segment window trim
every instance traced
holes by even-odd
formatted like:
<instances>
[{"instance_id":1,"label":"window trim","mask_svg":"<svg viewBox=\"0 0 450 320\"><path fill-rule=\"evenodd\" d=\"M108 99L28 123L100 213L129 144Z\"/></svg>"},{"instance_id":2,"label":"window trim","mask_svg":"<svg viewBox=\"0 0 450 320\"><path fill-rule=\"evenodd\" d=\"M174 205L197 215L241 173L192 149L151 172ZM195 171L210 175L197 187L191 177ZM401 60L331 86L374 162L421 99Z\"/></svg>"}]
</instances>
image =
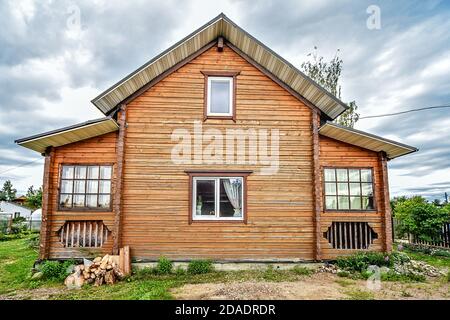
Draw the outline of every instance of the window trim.
<instances>
[{"instance_id":1,"label":"window trim","mask_svg":"<svg viewBox=\"0 0 450 320\"><path fill-rule=\"evenodd\" d=\"M375 172L373 167L349 166L322 166L321 169L322 188L322 192L323 212L333 213L333 212L337 213L348 212L355 213L364 212L364 213L371 212L369 213L377 212L376 189L375 176ZM356 169L363 170L361 169L371 170L372 179L371 184L372 182L373 196L373 209L327 209L326 207L325 178L325 169ZM347 181L347 185L351 182ZM350 192L350 185L348 187ZM358 182L361 184L361 181ZM348 196L350 197L350 194Z\"/></svg>"},{"instance_id":2,"label":"window trim","mask_svg":"<svg viewBox=\"0 0 450 320\"><path fill-rule=\"evenodd\" d=\"M232 120L236 123L236 99L237 81L237 77L240 73L240 71L208 71L202 70L201 72L204 76L204 100L203 117L203 121L206 121L208 119L213 119ZM214 113L212 114L209 112L210 108L210 78L230 78L231 81L230 86L230 103L231 111L227 114L218 114Z\"/></svg>"},{"instance_id":3,"label":"window trim","mask_svg":"<svg viewBox=\"0 0 450 320\"><path fill-rule=\"evenodd\" d=\"M58 166L59 173L57 185L57 210L60 211L87 212L112 212L113 210L114 183L114 163L60 163ZM109 207L105 208L76 207L65 207L61 206L60 201L61 193L62 195L61 188L62 178L62 174L63 166L111 166L111 177L110 181L111 185L110 193L110 203ZM82 180L90 180L86 178L87 179L79 179ZM72 189L72 198L74 194ZM77 179L70 179L74 181ZM97 179L99 181L103 179ZM99 195L99 193L96 194Z\"/></svg>"},{"instance_id":4,"label":"window trim","mask_svg":"<svg viewBox=\"0 0 450 320\"><path fill-rule=\"evenodd\" d=\"M188 194L189 198L188 217L188 224L197 223L205 223L203 222L212 223L242 223L247 224L248 219L247 200L247 178L253 171L242 170L236 171L214 171L192 170L186 170L185 173L187 173L189 177L189 190ZM238 177L242 178L243 185L242 196L243 197L242 202L242 217L238 218L223 218L218 217L212 218L206 218L194 219L195 214L194 189L194 181L203 178L206 180L209 178L214 178L218 179L223 178L234 178ZM220 187L215 190L216 194L215 197L217 197L217 193L220 192Z\"/></svg>"}]
</instances>

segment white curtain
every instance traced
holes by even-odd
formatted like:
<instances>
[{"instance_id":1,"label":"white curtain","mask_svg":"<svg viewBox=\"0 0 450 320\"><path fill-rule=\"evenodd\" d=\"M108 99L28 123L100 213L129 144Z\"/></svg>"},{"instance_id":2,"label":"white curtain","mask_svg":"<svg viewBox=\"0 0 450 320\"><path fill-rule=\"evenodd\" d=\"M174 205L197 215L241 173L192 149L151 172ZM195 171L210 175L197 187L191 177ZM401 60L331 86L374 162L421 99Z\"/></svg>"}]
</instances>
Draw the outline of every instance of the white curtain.
<instances>
[{"instance_id":1,"label":"white curtain","mask_svg":"<svg viewBox=\"0 0 450 320\"><path fill-rule=\"evenodd\" d=\"M235 181L231 182L230 180L232 179L226 179L227 180L223 180L223 183L225 191L230 202L235 210L235 215L233 216L240 216L242 215L241 211L242 207L241 200L241 193L242 187L241 180L239 179L233 179Z\"/></svg>"}]
</instances>

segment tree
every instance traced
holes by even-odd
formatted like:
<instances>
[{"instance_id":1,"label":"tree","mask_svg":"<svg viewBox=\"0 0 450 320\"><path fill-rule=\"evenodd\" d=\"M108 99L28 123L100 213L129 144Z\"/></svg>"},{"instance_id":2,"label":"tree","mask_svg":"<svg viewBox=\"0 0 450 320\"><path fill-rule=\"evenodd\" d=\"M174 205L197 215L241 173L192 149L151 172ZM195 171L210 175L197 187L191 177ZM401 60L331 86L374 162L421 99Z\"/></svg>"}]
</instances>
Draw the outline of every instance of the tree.
<instances>
[{"instance_id":1,"label":"tree","mask_svg":"<svg viewBox=\"0 0 450 320\"><path fill-rule=\"evenodd\" d=\"M11 201L15 199L16 197L17 190L13 188L13 186L10 180L6 180L4 184L2 189L0 191L0 201Z\"/></svg>"},{"instance_id":2,"label":"tree","mask_svg":"<svg viewBox=\"0 0 450 320\"><path fill-rule=\"evenodd\" d=\"M450 213L447 209L436 206L432 203L428 203L423 197L417 196L408 199L408 200L400 202L395 206L395 217L399 219L400 222L397 227L399 233L411 234L416 240L420 240L430 242L436 241L441 234L442 226L450 220Z\"/></svg>"},{"instance_id":3,"label":"tree","mask_svg":"<svg viewBox=\"0 0 450 320\"><path fill-rule=\"evenodd\" d=\"M40 187L39 189L35 190L33 186L29 186L26 196L25 205L30 208L30 209L35 210L42 207L42 188Z\"/></svg>"},{"instance_id":4,"label":"tree","mask_svg":"<svg viewBox=\"0 0 450 320\"><path fill-rule=\"evenodd\" d=\"M317 51L317 47L314 47L314 52L307 54L313 59L302 63L301 68L309 77L331 93L332 94L340 99L341 97L341 87L339 84L339 80L342 70L343 60L338 55L339 50L329 62L325 62L323 57L318 55ZM353 127L358 120L360 115L357 112L358 107L355 101L348 103L349 108L334 121L344 126Z\"/></svg>"}]
</instances>

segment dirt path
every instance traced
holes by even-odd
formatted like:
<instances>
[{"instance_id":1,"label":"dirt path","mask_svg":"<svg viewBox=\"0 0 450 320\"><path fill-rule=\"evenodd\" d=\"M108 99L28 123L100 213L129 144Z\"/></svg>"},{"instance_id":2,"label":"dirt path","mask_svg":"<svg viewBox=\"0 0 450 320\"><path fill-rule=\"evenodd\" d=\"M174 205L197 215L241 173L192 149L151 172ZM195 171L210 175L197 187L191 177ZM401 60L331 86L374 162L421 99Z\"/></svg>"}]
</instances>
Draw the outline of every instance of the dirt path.
<instances>
[{"instance_id":1,"label":"dirt path","mask_svg":"<svg viewBox=\"0 0 450 320\"><path fill-rule=\"evenodd\" d=\"M3 300L45 300L49 299L53 296L63 293L68 289L64 287L60 288L41 288L25 290L20 290L12 292L8 294L0 295L0 301Z\"/></svg>"},{"instance_id":2,"label":"dirt path","mask_svg":"<svg viewBox=\"0 0 450 320\"><path fill-rule=\"evenodd\" d=\"M230 299L234 300L257 299L281 300L292 299L306 300L347 299L450 299L449 284L433 278L426 283L416 283L382 282L380 290L370 290L367 286L366 281L341 278L335 275L326 273L318 273L299 281L291 282L270 282L250 281L225 283L191 284L171 290L176 299Z\"/></svg>"}]
</instances>

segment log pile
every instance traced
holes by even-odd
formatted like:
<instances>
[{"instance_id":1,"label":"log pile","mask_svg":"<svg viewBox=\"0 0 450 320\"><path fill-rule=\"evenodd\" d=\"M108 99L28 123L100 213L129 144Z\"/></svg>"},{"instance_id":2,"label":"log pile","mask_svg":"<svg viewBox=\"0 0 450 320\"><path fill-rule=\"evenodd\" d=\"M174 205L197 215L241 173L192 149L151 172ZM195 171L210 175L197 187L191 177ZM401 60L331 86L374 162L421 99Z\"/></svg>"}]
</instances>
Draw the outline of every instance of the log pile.
<instances>
[{"instance_id":1,"label":"log pile","mask_svg":"<svg viewBox=\"0 0 450 320\"><path fill-rule=\"evenodd\" d=\"M80 288L84 284L92 284L95 286L100 286L104 284L113 284L124 277L124 274L119 267L119 256L106 255L104 256L95 258L92 262L85 259L85 263L74 267L74 273L68 276L65 281L65 285L69 288Z\"/></svg>"}]
</instances>

